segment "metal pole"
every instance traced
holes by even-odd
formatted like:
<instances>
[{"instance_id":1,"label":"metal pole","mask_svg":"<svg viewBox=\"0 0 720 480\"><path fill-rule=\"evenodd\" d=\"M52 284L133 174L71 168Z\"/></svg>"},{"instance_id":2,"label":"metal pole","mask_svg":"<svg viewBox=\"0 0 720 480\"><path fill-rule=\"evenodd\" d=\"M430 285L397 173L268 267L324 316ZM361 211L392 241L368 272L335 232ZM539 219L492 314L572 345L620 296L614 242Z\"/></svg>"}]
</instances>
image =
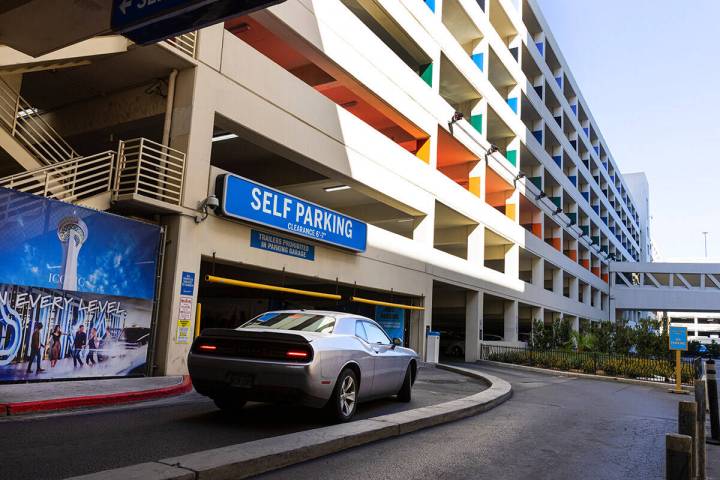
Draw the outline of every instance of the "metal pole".
<instances>
[{"instance_id":1,"label":"metal pole","mask_svg":"<svg viewBox=\"0 0 720 480\"><path fill-rule=\"evenodd\" d=\"M707 247L707 236L709 232L705 231L701 233L704 235L704 243L705 249L704 247L705 254L705 258L709 257L708 256Z\"/></svg>"},{"instance_id":2,"label":"metal pole","mask_svg":"<svg viewBox=\"0 0 720 480\"><path fill-rule=\"evenodd\" d=\"M697 416L696 420L697 426L697 439L695 452L697 453L695 464L697 469L696 471L698 480L705 480L706 474L705 420L706 398L706 387L704 378L697 378L694 383L695 395L695 399L697 406Z\"/></svg>"},{"instance_id":3,"label":"metal pole","mask_svg":"<svg viewBox=\"0 0 720 480\"><path fill-rule=\"evenodd\" d=\"M666 480L692 480L691 473L692 451L692 440L688 435L666 434Z\"/></svg>"},{"instance_id":4,"label":"metal pole","mask_svg":"<svg viewBox=\"0 0 720 480\"><path fill-rule=\"evenodd\" d=\"M678 433L682 435L688 435L691 439L690 447L691 453L690 464L691 478L696 478L696 468L695 463L697 444L697 406L696 402L682 401L679 402L678 417Z\"/></svg>"},{"instance_id":5,"label":"metal pole","mask_svg":"<svg viewBox=\"0 0 720 480\"><path fill-rule=\"evenodd\" d=\"M711 434L711 438L706 441L709 443L716 444L720 444L720 415L718 403L718 393L717 382L716 365L714 360L711 359L706 362L706 372L708 395L708 399L710 412Z\"/></svg>"}]
</instances>

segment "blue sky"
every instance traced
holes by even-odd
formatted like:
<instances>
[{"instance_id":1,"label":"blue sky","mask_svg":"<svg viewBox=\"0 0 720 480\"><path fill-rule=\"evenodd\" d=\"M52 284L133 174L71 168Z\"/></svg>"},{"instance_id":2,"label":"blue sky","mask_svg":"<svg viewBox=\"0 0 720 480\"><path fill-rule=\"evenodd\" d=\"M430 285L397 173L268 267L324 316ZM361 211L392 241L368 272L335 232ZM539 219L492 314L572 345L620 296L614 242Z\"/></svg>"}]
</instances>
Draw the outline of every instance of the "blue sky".
<instances>
[{"instance_id":1,"label":"blue sky","mask_svg":"<svg viewBox=\"0 0 720 480\"><path fill-rule=\"evenodd\" d=\"M708 255L716 259L720 258L720 204L720 163L715 145L720 139L720 127L716 116L720 101L720 57L717 50L718 19L720 15L720 0L696 0L687 3L665 0L536 0L620 169L624 172L645 171L650 185L651 232L660 260L699 258L704 256L703 231L709 231Z\"/></svg>"},{"instance_id":2,"label":"blue sky","mask_svg":"<svg viewBox=\"0 0 720 480\"><path fill-rule=\"evenodd\" d=\"M129 297L151 299L154 295L156 255L158 244L159 227L54 201L44 201L36 197L9 219L0 222L0 283L58 288L62 259L62 247L57 235L57 226L60 220L69 215L80 217L88 226L88 236L81 248L78 260L78 291ZM8 198L30 197L24 194L2 190L0 194L0 211L4 211Z\"/></svg>"}]
</instances>

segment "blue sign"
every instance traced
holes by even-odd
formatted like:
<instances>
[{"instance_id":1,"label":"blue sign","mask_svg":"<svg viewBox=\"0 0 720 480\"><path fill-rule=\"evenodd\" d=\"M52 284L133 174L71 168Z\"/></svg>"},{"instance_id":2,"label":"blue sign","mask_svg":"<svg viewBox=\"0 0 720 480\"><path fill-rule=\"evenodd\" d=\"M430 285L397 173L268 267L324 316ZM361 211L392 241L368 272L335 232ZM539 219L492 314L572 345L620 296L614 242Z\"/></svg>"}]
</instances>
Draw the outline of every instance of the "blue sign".
<instances>
[{"instance_id":1,"label":"blue sign","mask_svg":"<svg viewBox=\"0 0 720 480\"><path fill-rule=\"evenodd\" d=\"M687 327L671 326L669 328L669 332L670 350L687 350Z\"/></svg>"},{"instance_id":2,"label":"blue sign","mask_svg":"<svg viewBox=\"0 0 720 480\"><path fill-rule=\"evenodd\" d=\"M225 216L259 224L318 241L360 252L365 251L367 239L367 224L358 220L236 175L227 174L218 178L218 188L221 201L220 213Z\"/></svg>"},{"instance_id":3,"label":"blue sign","mask_svg":"<svg viewBox=\"0 0 720 480\"><path fill-rule=\"evenodd\" d=\"M256 248L266 250L312 261L314 260L314 246L303 243L284 237L254 230L251 230L251 239L250 246Z\"/></svg>"},{"instance_id":4,"label":"blue sign","mask_svg":"<svg viewBox=\"0 0 720 480\"><path fill-rule=\"evenodd\" d=\"M239 16L283 2L285 0L113 0L111 19L111 30L122 34L139 44L146 44L155 42L214 24L229 18Z\"/></svg>"},{"instance_id":5,"label":"blue sign","mask_svg":"<svg viewBox=\"0 0 720 480\"><path fill-rule=\"evenodd\" d=\"M375 321L382 326L388 335L392 338L398 338L404 342L404 322L405 312L402 308L383 306L375 306Z\"/></svg>"},{"instance_id":6,"label":"blue sign","mask_svg":"<svg viewBox=\"0 0 720 480\"><path fill-rule=\"evenodd\" d=\"M194 292L195 276L195 272L189 272L183 271L181 281L181 291L179 295L192 296Z\"/></svg>"}]
</instances>

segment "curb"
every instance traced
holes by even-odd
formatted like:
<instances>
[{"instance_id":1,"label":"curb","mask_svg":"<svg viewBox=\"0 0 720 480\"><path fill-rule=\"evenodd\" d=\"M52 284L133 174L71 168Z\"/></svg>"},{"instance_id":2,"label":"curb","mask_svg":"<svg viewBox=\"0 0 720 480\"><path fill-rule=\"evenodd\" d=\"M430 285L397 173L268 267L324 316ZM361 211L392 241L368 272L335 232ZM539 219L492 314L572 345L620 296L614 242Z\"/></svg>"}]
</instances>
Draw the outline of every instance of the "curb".
<instances>
[{"instance_id":1,"label":"curb","mask_svg":"<svg viewBox=\"0 0 720 480\"><path fill-rule=\"evenodd\" d=\"M83 396L14 403L0 404L0 414L9 415L17 415L35 412L45 412L90 407L131 403L168 397L188 392L193 389L189 375L184 375L182 381L176 385L154 389L99 395Z\"/></svg>"},{"instance_id":2,"label":"curb","mask_svg":"<svg viewBox=\"0 0 720 480\"><path fill-rule=\"evenodd\" d=\"M629 378L589 374L577 372L570 372L508 363L499 362L488 360L479 360L475 363L482 365L494 366L524 371L529 371L544 374L604 381L660 388L666 390L674 387L675 383L663 383ZM690 392L692 387L686 385L682 385L683 390Z\"/></svg>"},{"instance_id":3,"label":"curb","mask_svg":"<svg viewBox=\"0 0 720 480\"><path fill-rule=\"evenodd\" d=\"M474 415L491 409L512 397L512 386L505 380L471 369L439 364L436 367L484 381L489 386L486 390L470 396L440 404L372 418L228 446L116 469L75 477L74 480L117 480L124 479L167 480L242 479L299 463L379 440L390 438Z\"/></svg>"}]
</instances>

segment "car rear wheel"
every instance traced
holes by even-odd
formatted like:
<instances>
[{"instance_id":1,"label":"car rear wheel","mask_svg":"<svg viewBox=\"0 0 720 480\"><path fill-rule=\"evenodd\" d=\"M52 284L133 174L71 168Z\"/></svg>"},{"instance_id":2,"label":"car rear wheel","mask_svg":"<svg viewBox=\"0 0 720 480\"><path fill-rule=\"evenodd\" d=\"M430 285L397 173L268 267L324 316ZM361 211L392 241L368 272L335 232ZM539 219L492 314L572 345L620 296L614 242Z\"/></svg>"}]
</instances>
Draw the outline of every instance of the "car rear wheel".
<instances>
[{"instance_id":1,"label":"car rear wheel","mask_svg":"<svg viewBox=\"0 0 720 480\"><path fill-rule=\"evenodd\" d=\"M397 399L402 402L410 402L412 395L412 386L413 382L412 373L412 367L413 366L409 365L406 371L402 386L400 390L397 395Z\"/></svg>"},{"instance_id":2,"label":"car rear wheel","mask_svg":"<svg viewBox=\"0 0 720 480\"><path fill-rule=\"evenodd\" d=\"M328 404L328 410L333 419L339 422L347 422L354 416L357 407L358 383L356 374L352 369L346 368L341 373L337 380L333 394Z\"/></svg>"},{"instance_id":3,"label":"car rear wheel","mask_svg":"<svg viewBox=\"0 0 720 480\"><path fill-rule=\"evenodd\" d=\"M246 400L234 397L229 397L224 396L220 397L214 397L213 400L215 404L218 408L224 412L233 413L240 411L246 403Z\"/></svg>"}]
</instances>

